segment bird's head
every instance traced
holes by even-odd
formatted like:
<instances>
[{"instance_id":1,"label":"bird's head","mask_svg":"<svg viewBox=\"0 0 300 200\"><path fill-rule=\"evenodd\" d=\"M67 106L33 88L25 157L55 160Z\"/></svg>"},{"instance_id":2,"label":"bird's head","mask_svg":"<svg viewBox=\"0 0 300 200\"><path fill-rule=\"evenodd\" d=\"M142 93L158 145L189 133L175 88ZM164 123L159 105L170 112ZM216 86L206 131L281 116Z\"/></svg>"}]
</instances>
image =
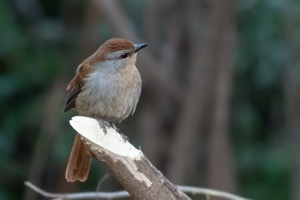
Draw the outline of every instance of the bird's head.
<instances>
[{"instance_id":1,"label":"bird's head","mask_svg":"<svg viewBox=\"0 0 300 200\"><path fill-rule=\"evenodd\" d=\"M96 52L91 56L91 63L102 68L106 67L120 69L125 68L129 66L135 65L136 62L137 52L148 45L149 44L143 43L135 44L127 40L119 38L115 38L107 40L103 45L102 45L98 48Z\"/></svg>"}]
</instances>

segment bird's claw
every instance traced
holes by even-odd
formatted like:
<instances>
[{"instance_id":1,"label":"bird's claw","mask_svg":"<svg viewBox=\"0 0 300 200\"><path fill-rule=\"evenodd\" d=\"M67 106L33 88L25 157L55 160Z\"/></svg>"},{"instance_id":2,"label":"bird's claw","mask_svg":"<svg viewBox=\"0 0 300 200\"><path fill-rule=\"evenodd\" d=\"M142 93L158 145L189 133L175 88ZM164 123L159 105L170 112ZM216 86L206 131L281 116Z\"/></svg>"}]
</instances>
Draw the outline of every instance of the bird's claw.
<instances>
[{"instance_id":1,"label":"bird's claw","mask_svg":"<svg viewBox=\"0 0 300 200\"><path fill-rule=\"evenodd\" d=\"M124 135L126 134L120 133L119 133L124 141L124 142L129 141L129 140L128 136Z\"/></svg>"}]
</instances>

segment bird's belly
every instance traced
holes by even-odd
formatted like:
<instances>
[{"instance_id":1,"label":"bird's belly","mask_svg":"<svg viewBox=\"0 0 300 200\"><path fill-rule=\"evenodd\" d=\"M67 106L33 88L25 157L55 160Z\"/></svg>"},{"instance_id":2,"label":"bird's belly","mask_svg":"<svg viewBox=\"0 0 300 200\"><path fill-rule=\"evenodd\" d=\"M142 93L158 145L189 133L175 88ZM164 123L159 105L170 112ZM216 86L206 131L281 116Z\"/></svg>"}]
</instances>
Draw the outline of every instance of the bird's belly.
<instances>
[{"instance_id":1,"label":"bird's belly","mask_svg":"<svg viewBox=\"0 0 300 200\"><path fill-rule=\"evenodd\" d=\"M112 122L116 121L120 121L127 115L123 113L126 108L125 107L121 105L116 105L118 104L112 102L109 104L104 103L106 102L96 100L95 102L87 100L88 101L82 101L77 104L77 109L79 114L84 116L88 116L94 118L101 119Z\"/></svg>"},{"instance_id":2,"label":"bird's belly","mask_svg":"<svg viewBox=\"0 0 300 200\"><path fill-rule=\"evenodd\" d=\"M94 85L90 85L84 88L82 92L78 96L76 102L76 108L79 114L85 116L101 119L112 122L121 121L134 111L140 95L141 89L140 84L136 84L133 88L132 83L127 83L123 81L121 84L116 81L112 82L101 82L93 82Z\"/></svg>"}]
</instances>

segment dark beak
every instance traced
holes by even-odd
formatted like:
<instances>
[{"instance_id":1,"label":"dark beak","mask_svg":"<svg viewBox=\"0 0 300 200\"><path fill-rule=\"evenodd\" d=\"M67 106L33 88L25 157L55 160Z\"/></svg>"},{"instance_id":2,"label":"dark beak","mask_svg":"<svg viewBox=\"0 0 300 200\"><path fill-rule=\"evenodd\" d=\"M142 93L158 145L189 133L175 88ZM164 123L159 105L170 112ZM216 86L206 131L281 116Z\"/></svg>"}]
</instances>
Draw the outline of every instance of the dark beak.
<instances>
[{"instance_id":1,"label":"dark beak","mask_svg":"<svg viewBox=\"0 0 300 200\"><path fill-rule=\"evenodd\" d=\"M138 44L134 44L134 52L137 52L143 48L148 46L148 44L146 43L142 43Z\"/></svg>"}]
</instances>

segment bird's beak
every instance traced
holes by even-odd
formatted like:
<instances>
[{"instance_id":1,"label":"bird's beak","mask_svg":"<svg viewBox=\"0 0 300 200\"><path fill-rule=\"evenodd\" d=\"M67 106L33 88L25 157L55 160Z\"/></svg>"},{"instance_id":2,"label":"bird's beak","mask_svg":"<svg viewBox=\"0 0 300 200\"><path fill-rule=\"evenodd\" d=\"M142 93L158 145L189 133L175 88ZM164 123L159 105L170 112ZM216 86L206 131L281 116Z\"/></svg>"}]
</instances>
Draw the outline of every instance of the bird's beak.
<instances>
[{"instance_id":1,"label":"bird's beak","mask_svg":"<svg viewBox=\"0 0 300 200\"><path fill-rule=\"evenodd\" d=\"M142 43L138 44L134 44L134 52L137 52L143 48L148 46L148 44L146 43Z\"/></svg>"}]
</instances>

